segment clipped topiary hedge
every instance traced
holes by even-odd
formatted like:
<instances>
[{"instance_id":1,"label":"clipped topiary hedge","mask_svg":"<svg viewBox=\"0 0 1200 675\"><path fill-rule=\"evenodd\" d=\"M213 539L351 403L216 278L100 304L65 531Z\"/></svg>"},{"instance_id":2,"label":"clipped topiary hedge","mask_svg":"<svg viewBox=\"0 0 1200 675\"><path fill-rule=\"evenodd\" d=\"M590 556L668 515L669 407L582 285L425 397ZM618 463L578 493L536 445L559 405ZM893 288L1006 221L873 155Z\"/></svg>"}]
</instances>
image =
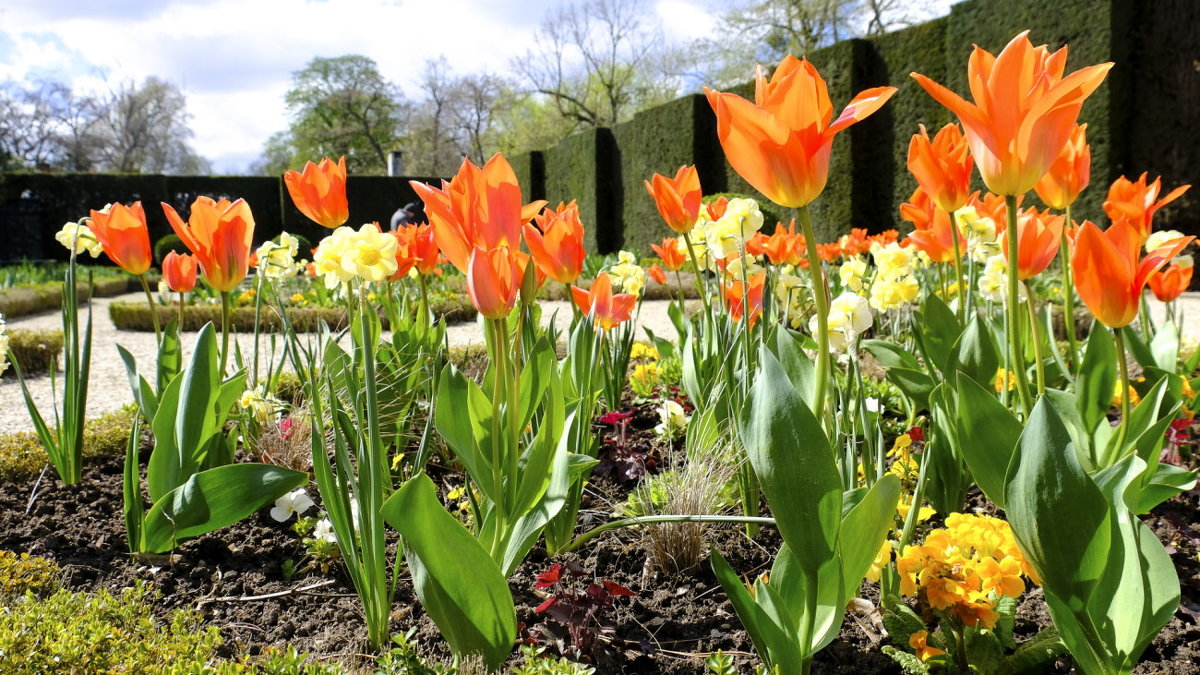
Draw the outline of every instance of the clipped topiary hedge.
<instances>
[{"instance_id":1,"label":"clipped topiary hedge","mask_svg":"<svg viewBox=\"0 0 1200 675\"><path fill-rule=\"evenodd\" d=\"M0 290L0 314L7 318L13 318L26 315L57 310L61 309L63 281L37 284L26 284ZM98 280L94 284L95 297L109 297L141 289L136 280L130 277L123 276ZM81 303L87 302L91 297L91 290L86 283L77 283L78 298Z\"/></svg>"},{"instance_id":2,"label":"clipped topiary hedge","mask_svg":"<svg viewBox=\"0 0 1200 675\"><path fill-rule=\"evenodd\" d=\"M346 309L337 307L290 307L286 310L293 328L299 332L314 332L324 323L336 331L347 326ZM109 307L110 318L119 330L152 331L153 327L149 306L143 302L113 302ZM462 296L450 300L439 298L431 298L431 309L438 318L445 318L448 324L473 320L477 313L466 297ZM184 308L183 331L199 331L206 323L221 324L221 308L217 305L189 305ZM237 307L232 309L231 322L233 330L237 332L253 332L255 313L254 307ZM259 319L260 331L277 332L283 329L282 320L273 308L264 306ZM178 316L178 307L159 305L156 309L160 323L164 325L169 320ZM386 329L387 322L385 317L383 322Z\"/></svg>"},{"instance_id":3,"label":"clipped topiary hedge","mask_svg":"<svg viewBox=\"0 0 1200 675\"><path fill-rule=\"evenodd\" d=\"M51 365L57 363L63 349L63 334L61 330L32 330L19 328L6 331L9 338L9 348L20 367L22 374L26 377L42 374L49 372ZM11 367L2 374L6 378L16 378L16 369Z\"/></svg>"},{"instance_id":4,"label":"clipped topiary hedge","mask_svg":"<svg viewBox=\"0 0 1200 675\"><path fill-rule=\"evenodd\" d=\"M545 166L543 154L540 150L516 154L508 158L516 176L522 192L522 199L526 203L545 198Z\"/></svg>"},{"instance_id":5,"label":"clipped topiary hedge","mask_svg":"<svg viewBox=\"0 0 1200 675\"><path fill-rule=\"evenodd\" d=\"M577 200L582 221L589 235L588 252L603 254L619 250L623 244L620 217L622 200L617 146L611 130L602 128L588 130L572 135L544 153L546 199L553 204L563 201Z\"/></svg>"}]
</instances>

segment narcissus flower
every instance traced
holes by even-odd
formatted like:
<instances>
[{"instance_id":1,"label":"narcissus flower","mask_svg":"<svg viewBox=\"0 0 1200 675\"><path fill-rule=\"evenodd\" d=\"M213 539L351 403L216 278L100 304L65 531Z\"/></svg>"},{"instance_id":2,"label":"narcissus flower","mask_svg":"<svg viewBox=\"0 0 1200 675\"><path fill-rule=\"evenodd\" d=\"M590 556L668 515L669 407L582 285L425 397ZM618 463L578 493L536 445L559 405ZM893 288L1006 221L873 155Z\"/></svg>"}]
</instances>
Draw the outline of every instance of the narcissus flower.
<instances>
[{"instance_id":1,"label":"narcissus flower","mask_svg":"<svg viewBox=\"0 0 1200 675\"><path fill-rule=\"evenodd\" d=\"M1086 139L1086 124L1076 125L1067 143L1044 175L1035 186L1035 190L1039 197L1048 207L1059 210L1063 210L1070 206L1090 181L1090 165L1091 161L1090 148Z\"/></svg>"},{"instance_id":2,"label":"narcissus flower","mask_svg":"<svg viewBox=\"0 0 1200 675\"><path fill-rule=\"evenodd\" d=\"M565 205L560 203L556 209L546 208L536 217L537 228L528 223L524 225L525 240L534 261L545 276L565 284L573 283L581 273L586 256L583 224L575 200Z\"/></svg>"},{"instance_id":3,"label":"narcissus flower","mask_svg":"<svg viewBox=\"0 0 1200 675\"><path fill-rule=\"evenodd\" d=\"M1029 208L1018 214L1018 279L1023 280L1029 279L1044 271L1058 253L1065 219L1064 215L1054 215L1048 210L1039 212L1036 208ZM1001 253L1008 259L1008 246L1004 246Z\"/></svg>"},{"instance_id":4,"label":"narcissus flower","mask_svg":"<svg viewBox=\"0 0 1200 675\"><path fill-rule=\"evenodd\" d=\"M646 271L638 265L637 257L632 252L621 250L618 254L618 263L612 266L607 270L612 282L624 292L636 295L640 294L645 285Z\"/></svg>"},{"instance_id":5,"label":"narcissus flower","mask_svg":"<svg viewBox=\"0 0 1200 675\"><path fill-rule=\"evenodd\" d=\"M162 272L164 280L171 291L182 293L193 291L197 278L197 263L195 257L187 254L180 254L171 250L164 259L162 265Z\"/></svg>"},{"instance_id":6,"label":"narcissus flower","mask_svg":"<svg viewBox=\"0 0 1200 675\"><path fill-rule=\"evenodd\" d=\"M908 150L907 161L908 169L916 179L920 187L941 210L949 212L960 208L966 203L970 190L970 181L974 163L966 141L958 125L953 123L944 126L931 141L924 126L920 124L920 132L912 137Z\"/></svg>"},{"instance_id":7,"label":"narcissus flower","mask_svg":"<svg viewBox=\"0 0 1200 675\"><path fill-rule=\"evenodd\" d=\"M1152 228L1152 219L1156 211L1183 195L1191 185L1179 186L1160 200L1158 196L1162 188L1161 177L1147 184L1147 173L1143 173L1135 182L1121 176L1110 186L1106 200L1103 204L1103 209L1111 220L1127 219L1144 242L1150 235Z\"/></svg>"},{"instance_id":8,"label":"narcissus flower","mask_svg":"<svg viewBox=\"0 0 1200 675\"><path fill-rule=\"evenodd\" d=\"M295 205L303 214L321 226L331 229L337 228L346 222L349 216L346 192L346 181L347 171L344 155L335 165L327 156L318 164L307 162L302 172L288 171L284 174L284 181Z\"/></svg>"},{"instance_id":9,"label":"narcissus flower","mask_svg":"<svg viewBox=\"0 0 1200 675\"><path fill-rule=\"evenodd\" d=\"M92 210L90 214L91 220L90 229L110 259L124 270L134 275L143 275L153 263L146 217L140 200L128 207L118 203L103 211Z\"/></svg>"},{"instance_id":10,"label":"narcissus flower","mask_svg":"<svg viewBox=\"0 0 1200 675\"><path fill-rule=\"evenodd\" d=\"M503 246L519 247L523 225L531 220L546 203L542 199L523 206L520 187L512 167L501 154L495 154L482 168L465 159L455 177L449 182L443 181L440 189L415 181L409 182L424 202L439 247L449 262L466 275L468 268L468 260L477 247L488 251Z\"/></svg>"},{"instance_id":11,"label":"narcissus flower","mask_svg":"<svg viewBox=\"0 0 1200 675\"><path fill-rule=\"evenodd\" d=\"M1189 287L1193 273L1193 259L1189 256L1180 256L1168 265L1149 277L1148 283L1156 298L1162 302L1171 302L1177 299Z\"/></svg>"},{"instance_id":12,"label":"narcissus flower","mask_svg":"<svg viewBox=\"0 0 1200 675\"><path fill-rule=\"evenodd\" d=\"M680 234L690 232L696 224L701 209L702 191L696 166L682 166L673 179L655 173L649 181L644 181L647 190L653 199L662 218L671 229Z\"/></svg>"},{"instance_id":13,"label":"narcissus flower","mask_svg":"<svg viewBox=\"0 0 1200 675\"><path fill-rule=\"evenodd\" d=\"M260 273L271 279L281 279L293 276L295 272L295 257L298 252L298 240L287 232L281 232L278 243L272 240L265 241L256 250L257 262L256 266Z\"/></svg>"},{"instance_id":14,"label":"narcissus flower","mask_svg":"<svg viewBox=\"0 0 1200 675\"><path fill-rule=\"evenodd\" d=\"M841 353L846 351L856 344L857 340L873 323L872 313L865 298L855 293L845 291L831 302L828 317L828 342L830 352ZM818 329L817 317L813 316L810 320L809 328L814 334Z\"/></svg>"},{"instance_id":15,"label":"narcissus flower","mask_svg":"<svg viewBox=\"0 0 1200 675\"><path fill-rule=\"evenodd\" d=\"M571 287L572 296L581 313L591 318L595 326L606 331L630 319L637 302L637 295L630 293L612 294L612 282L608 274L601 272L587 291L576 286Z\"/></svg>"},{"instance_id":16,"label":"narcissus flower","mask_svg":"<svg viewBox=\"0 0 1200 675\"><path fill-rule=\"evenodd\" d=\"M838 133L875 112L897 91L894 87L879 87L860 92L835 120L825 81L810 62L787 55L768 81L760 65L757 74L754 103L734 94L704 89L717 118L718 137L728 160L735 170L756 189L781 206L796 207L807 205L821 193L827 181L832 143Z\"/></svg>"},{"instance_id":17,"label":"narcissus flower","mask_svg":"<svg viewBox=\"0 0 1200 675\"><path fill-rule=\"evenodd\" d=\"M1084 68L1064 77L1068 48L1064 47L1051 54L1046 46L1034 47L1024 31L1018 35L996 56L976 46L968 65L968 81L974 102L970 103L943 86L918 73L911 75L936 100L958 116L975 160L985 183L991 191L1001 195L1020 195L1031 189L1047 171L1071 136L1084 100L1097 89L1113 64L1105 63Z\"/></svg>"},{"instance_id":18,"label":"narcissus flower","mask_svg":"<svg viewBox=\"0 0 1200 675\"><path fill-rule=\"evenodd\" d=\"M677 271L683 267L687 259L686 244L677 238L663 238L661 245L651 244L651 248L662 261L665 268L670 271Z\"/></svg>"},{"instance_id":19,"label":"narcissus flower","mask_svg":"<svg viewBox=\"0 0 1200 675\"><path fill-rule=\"evenodd\" d=\"M202 195L194 201L186 225L171 205L163 203L162 207L174 231L197 259L205 282L216 291L225 292L233 290L245 278L248 268L254 227L255 223L248 204L242 198L233 202L223 199L219 202Z\"/></svg>"},{"instance_id":20,"label":"narcissus flower","mask_svg":"<svg viewBox=\"0 0 1200 675\"><path fill-rule=\"evenodd\" d=\"M1142 291L1151 275L1182 251L1195 237L1186 237L1168 242L1139 260L1142 239L1136 227L1124 218L1103 231L1088 221L1081 225L1075 239L1072 267L1076 289L1081 299L1101 323L1111 328L1120 328L1130 324L1137 315Z\"/></svg>"},{"instance_id":21,"label":"narcissus flower","mask_svg":"<svg viewBox=\"0 0 1200 675\"><path fill-rule=\"evenodd\" d=\"M69 222L54 236L56 240L70 251L74 246L74 253L78 255L86 251L94 258L98 257L103 251L103 247L92 231L86 224Z\"/></svg>"}]
</instances>

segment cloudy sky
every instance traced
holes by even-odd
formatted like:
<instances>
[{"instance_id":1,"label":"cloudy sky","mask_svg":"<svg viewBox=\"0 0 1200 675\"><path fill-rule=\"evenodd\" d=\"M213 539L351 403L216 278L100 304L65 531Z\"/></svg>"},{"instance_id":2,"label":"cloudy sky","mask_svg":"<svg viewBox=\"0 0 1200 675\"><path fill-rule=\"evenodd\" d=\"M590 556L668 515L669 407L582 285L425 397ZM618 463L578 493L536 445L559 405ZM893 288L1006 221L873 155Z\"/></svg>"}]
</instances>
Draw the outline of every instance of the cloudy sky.
<instances>
[{"instance_id":1,"label":"cloudy sky","mask_svg":"<svg viewBox=\"0 0 1200 675\"><path fill-rule=\"evenodd\" d=\"M6 0L0 4L0 81L8 79L30 82L43 78L67 81L79 91L99 90L154 74L179 86L187 96L196 150L212 161L217 172L240 173L257 157L267 136L286 127L283 99L292 75L313 58L361 54L376 60L383 76L400 85L411 99L421 96L416 81L425 60L445 55L456 72L505 72L510 58L525 52L545 12L560 0ZM714 26L716 0L647 0L661 19L668 40L682 41L703 35Z\"/></svg>"}]
</instances>

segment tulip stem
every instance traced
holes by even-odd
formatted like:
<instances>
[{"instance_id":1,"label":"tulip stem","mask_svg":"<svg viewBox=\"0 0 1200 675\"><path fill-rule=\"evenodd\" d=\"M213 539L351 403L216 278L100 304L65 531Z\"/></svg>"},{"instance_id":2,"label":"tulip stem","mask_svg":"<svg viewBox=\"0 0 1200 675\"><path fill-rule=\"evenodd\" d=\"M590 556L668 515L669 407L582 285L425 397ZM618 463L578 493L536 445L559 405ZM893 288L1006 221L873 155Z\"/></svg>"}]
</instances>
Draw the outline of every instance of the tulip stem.
<instances>
[{"instance_id":1,"label":"tulip stem","mask_svg":"<svg viewBox=\"0 0 1200 675\"><path fill-rule=\"evenodd\" d=\"M1068 360L1069 368L1073 371L1077 370L1078 350L1074 312L1074 288L1071 282L1070 251L1070 243L1068 235L1068 230L1072 225L1070 210L1070 205L1065 208L1065 223L1061 232L1060 249L1064 321L1064 328L1068 342L1070 358Z\"/></svg>"},{"instance_id":2,"label":"tulip stem","mask_svg":"<svg viewBox=\"0 0 1200 675\"><path fill-rule=\"evenodd\" d=\"M161 345L162 339L162 334L156 306L153 299L145 274L138 275L139 281L146 296L150 313L152 323L156 338L156 343Z\"/></svg>"},{"instance_id":3,"label":"tulip stem","mask_svg":"<svg viewBox=\"0 0 1200 675\"><path fill-rule=\"evenodd\" d=\"M706 316L711 316L711 310L710 303L704 288L701 273L701 269L688 232L684 232L683 235L688 252L693 264L696 285L705 310Z\"/></svg>"},{"instance_id":4,"label":"tulip stem","mask_svg":"<svg viewBox=\"0 0 1200 675\"><path fill-rule=\"evenodd\" d=\"M828 315L829 299L820 259L818 255L815 235L808 206L797 207L797 212L804 234L815 308L817 319L817 331L816 340L818 344L814 409L819 419L826 419L825 414L827 405L826 394L831 375L828 330Z\"/></svg>"},{"instance_id":5,"label":"tulip stem","mask_svg":"<svg viewBox=\"0 0 1200 675\"><path fill-rule=\"evenodd\" d=\"M1020 316L1017 306L1019 301L1018 282L1019 245L1017 219L1017 197L1013 195L1006 195L1007 228L1006 232L1008 260L1008 305L1006 314L1008 319L1008 337L1011 355L1010 371L1014 374L1023 409L1027 415L1033 408L1023 363L1020 334Z\"/></svg>"},{"instance_id":6,"label":"tulip stem","mask_svg":"<svg viewBox=\"0 0 1200 675\"><path fill-rule=\"evenodd\" d=\"M1120 400L1120 416L1117 440L1115 447L1116 457L1124 455L1124 448L1128 427L1128 422L1130 415L1130 384L1123 329L1114 327L1113 332L1116 340L1118 365L1121 385Z\"/></svg>"},{"instance_id":7,"label":"tulip stem","mask_svg":"<svg viewBox=\"0 0 1200 675\"><path fill-rule=\"evenodd\" d=\"M1045 394L1045 372L1041 347L1041 338L1039 330L1036 309L1036 298L1032 286L1026 282L1023 282L1028 298L1027 303L1030 321L1031 337L1033 344L1037 381L1037 392L1040 397Z\"/></svg>"},{"instance_id":8,"label":"tulip stem","mask_svg":"<svg viewBox=\"0 0 1200 675\"><path fill-rule=\"evenodd\" d=\"M949 217L954 256L955 284L955 296L958 301L957 309L960 321L965 321L966 317L965 299L966 295L963 291L962 284L963 279L961 261L962 256L961 249L959 242L959 232L955 216L955 211L949 211Z\"/></svg>"},{"instance_id":9,"label":"tulip stem","mask_svg":"<svg viewBox=\"0 0 1200 675\"><path fill-rule=\"evenodd\" d=\"M178 320L177 329L180 333L185 329L183 328L184 322L184 301L185 295L182 291L178 293L179 297Z\"/></svg>"},{"instance_id":10,"label":"tulip stem","mask_svg":"<svg viewBox=\"0 0 1200 675\"><path fill-rule=\"evenodd\" d=\"M220 353L219 370L219 374L220 378L224 379L226 373L226 369L228 353L231 318L231 299L229 291L221 291L222 313L222 341Z\"/></svg>"}]
</instances>

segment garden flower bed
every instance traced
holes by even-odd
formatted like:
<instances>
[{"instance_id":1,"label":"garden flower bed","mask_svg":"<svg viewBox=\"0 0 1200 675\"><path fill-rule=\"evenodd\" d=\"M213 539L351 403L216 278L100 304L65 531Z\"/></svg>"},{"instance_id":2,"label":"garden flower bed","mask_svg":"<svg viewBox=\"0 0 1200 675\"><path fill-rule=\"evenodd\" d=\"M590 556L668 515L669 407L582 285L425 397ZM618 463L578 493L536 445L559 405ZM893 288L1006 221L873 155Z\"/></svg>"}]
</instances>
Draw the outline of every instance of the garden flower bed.
<instances>
[{"instance_id":1,"label":"garden flower bed","mask_svg":"<svg viewBox=\"0 0 1200 675\"><path fill-rule=\"evenodd\" d=\"M385 233L376 225L346 226L345 161L326 159L284 176L295 206L329 232L306 262L287 232L253 250L254 214L246 201L196 197L186 218L164 203L163 214L188 252L165 255L158 298L147 280L152 261L144 206L116 204L65 227L57 238L72 251L62 288L78 286L77 255L101 250L138 281L157 352L134 354L117 344L135 406L102 422L86 420L94 336L73 292L62 296L62 398L44 411L20 382L35 432L3 439L0 448L0 618L0 667L11 654L71 670L144 668L137 655L175 652L183 672L632 672L1187 673L1200 671L1200 495L1197 491L1200 342L1183 330L1177 300L1191 279L1190 236L1153 229L1154 210L1184 193L1143 176L1108 185L1107 228L1070 219L1070 206L1089 181L1086 130L1075 118L1112 63L1064 73L1066 50L1052 54L1018 34L997 57L977 49L968 67L974 104L917 73L917 82L964 124L914 130L908 165L920 185L900 211L913 233L852 231L819 243L807 206L823 192L834 136L886 105L896 88L863 90L837 117L815 66L787 56L769 78L759 72L755 101L707 90L729 165L794 219L767 232L759 203L744 197L703 200L696 166L645 183L668 229L648 268L633 252L589 259L578 204L523 203L515 172L501 154L479 167L468 160L439 187L412 181L432 222ZM475 349L450 352L441 299L465 294L482 335ZM667 314L675 334L633 328L649 287L672 298ZM543 322L543 299L561 291L572 305ZM128 655L112 649L113 634L138 641ZM54 648L30 638L36 625L54 632ZM81 626L37 617L78 612ZM133 304L113 306L114 315L143 316ZM989 191L969 191L976 167ZM1048 209L1020 205L1031 190ZM1164 310L1153 319L1147 285ZM685 304L685 272L698 303Z\"/></svg>"}]
</instances>

